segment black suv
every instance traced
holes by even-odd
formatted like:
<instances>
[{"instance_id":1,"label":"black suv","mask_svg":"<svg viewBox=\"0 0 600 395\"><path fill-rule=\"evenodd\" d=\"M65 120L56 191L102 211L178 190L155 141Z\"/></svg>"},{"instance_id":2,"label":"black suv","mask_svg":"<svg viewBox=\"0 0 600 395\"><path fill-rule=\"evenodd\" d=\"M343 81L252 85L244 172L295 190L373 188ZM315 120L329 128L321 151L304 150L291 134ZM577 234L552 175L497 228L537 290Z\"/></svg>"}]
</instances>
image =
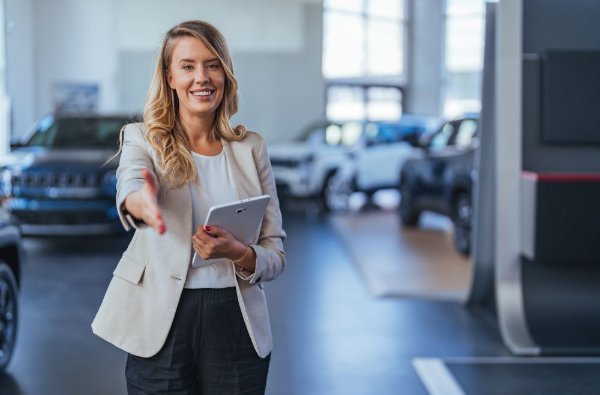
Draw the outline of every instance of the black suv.
<instances>
[{"instance_id":1,"label":"black suv","mask_svg":"<svg viewBox=\"0 0 600 395\"><path fill-rule=\"evenodd\" d=\"M454 223L454 241L456 249L464 254L469 254L471 247L472 187L472 175L474 160L474 153L478 145L478 116L473 114L446 122L443 126L424 143L424 157L417 159L411 159L406 161L402 169L399 186L401 197L399 208L399 216L403 226L417 226L422 211L428 210L436 212L451 218Z\"/></svg>"},{"instance_id":2,"label":"black suv","mask_svg":"<svg viewBox=\"0 0 600 395\"><path fill-rule=\"evenodd\" d=\"M20 283L20 270L23 256L22 252L20 231L16 222L6 211L0 209L0 373L6 369L13 355L17 335L18 319L18 291Z\"/></svg>"},{"instance_id":3,"label":"black suv","mask_svg":"<svg viewBox=\"0 0 600 395\"><path fill-rule=\"evenodd\" d=\"M118 164L116 159L105 165L108 158L115 154L118 148L119 133L122 126L131 121L130 116L84 115L52 115L44 117L36 123L30 132L20 140L11 145L14 150L0 162L0 198L4 207L19 220L24 235L65 235L104 234L122 230L115 205L116 181L116 168Z\"/></svg>"}]
</instances>

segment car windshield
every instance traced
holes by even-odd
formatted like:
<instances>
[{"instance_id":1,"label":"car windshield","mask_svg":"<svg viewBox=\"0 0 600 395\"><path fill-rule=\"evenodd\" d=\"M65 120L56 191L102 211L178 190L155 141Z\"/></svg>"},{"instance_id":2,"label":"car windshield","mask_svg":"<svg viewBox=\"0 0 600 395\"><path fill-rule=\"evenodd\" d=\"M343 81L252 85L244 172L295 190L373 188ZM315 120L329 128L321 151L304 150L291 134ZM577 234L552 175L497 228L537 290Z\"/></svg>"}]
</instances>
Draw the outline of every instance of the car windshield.
<instances>
[{"instance_id":1,"label":"car windshield","mask_svg":"<svg viewBox=\"0 0 600 395\"><path fill-rule=\"evenodd\" d=\"M310 142L335 146L339 145L348 146L355 144L359 139L362 132L362 125L358 122L348 122L340 124L335 123L325 124L315 124L304 130L297 139L297 141Z\"/></svg>"},{"instance_id":2,"label":"car windshield","mask_svg":"<svg viewBox=\"0 0 600 395\"><path fill-rule=\"evenodd\" d=\"M40 146L48 148L63 149L89 148L114 149L118 148L119 133L122 126L126 124L129 120L124 117L105 118L93 117L64 117L56 120L56 122L49 123L45 122L40 123L39 128L24 146Z\"/></svg>"}]
</instances>

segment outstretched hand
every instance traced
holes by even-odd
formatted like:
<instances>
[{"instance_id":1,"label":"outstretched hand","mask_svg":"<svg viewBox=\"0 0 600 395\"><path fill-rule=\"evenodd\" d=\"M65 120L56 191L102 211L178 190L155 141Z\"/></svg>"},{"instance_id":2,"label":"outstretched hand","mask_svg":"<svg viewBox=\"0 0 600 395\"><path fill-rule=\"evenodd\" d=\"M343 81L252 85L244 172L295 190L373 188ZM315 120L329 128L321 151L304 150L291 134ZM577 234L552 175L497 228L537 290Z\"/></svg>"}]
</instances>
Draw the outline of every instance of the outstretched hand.
<instances>
[{"instance_id":1,"label":"outstretched hand","mask_svg":"<svg viewBox=\"0 0 600 395\"><path fill-rule=\"evenodd\" d=\"M136 218L140 219L160 234L166 233L166 227L157 201L158 191L158 187L155 180L150 171L145 168L141 170L144 181L143 187L139 190L128 195L125 201L125 206L128 212Z\"/></svg>"}]
</instances>

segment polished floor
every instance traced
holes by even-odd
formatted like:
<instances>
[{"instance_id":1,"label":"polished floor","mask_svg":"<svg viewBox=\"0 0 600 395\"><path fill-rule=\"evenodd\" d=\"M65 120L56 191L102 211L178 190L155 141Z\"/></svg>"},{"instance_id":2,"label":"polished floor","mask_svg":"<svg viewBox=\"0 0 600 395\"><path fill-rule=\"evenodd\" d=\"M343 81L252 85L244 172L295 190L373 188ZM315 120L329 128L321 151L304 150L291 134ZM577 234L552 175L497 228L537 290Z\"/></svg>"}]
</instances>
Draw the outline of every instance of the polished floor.
<instances>
[{"instance_id":1,"label":"polished floor","mask_svg":"<svg viewBox=\"0 0 600 395\"><path fill-rule=\"evenodd\" d=\"M314 213L308 216L297 213L285 213L284 220L289 237L286 243L288 267L279 279L265 286L269 302L275 347L273 353L267 392L271 395L401 394L424 395L428 393L413 365L413 361L419 358L500 357L509 355L502 343L493 317L484 311L468 310L458 303L389 297L376 297L371 293L352 256L332 227L329 219ZM0 377L0 395L108 395L125 394L124 372L125 354L92 334L89 326L105 290L115 265L127 243L127 236L117 238L47 239L27 239L25 243L27 260L24 266L19 335L15 357L6 374Z\"/></svg>"},{"instance_id":2,"label":"polished floor","mask_svg":"<svg viewBox=\"0 0 600 395\"><path fill-rule=\"evenodd\" d=\"M390 296L415 297L441 300L462 301L466 299L470 280L471 268L470 259L457 251L453 244L453 224L447 217L427 212L423 213L417 227L406 227L401 225L395 210L376 209L332 215L329 221L351 255L372 294L376 296Z\"/></svg>"}]
</instances>

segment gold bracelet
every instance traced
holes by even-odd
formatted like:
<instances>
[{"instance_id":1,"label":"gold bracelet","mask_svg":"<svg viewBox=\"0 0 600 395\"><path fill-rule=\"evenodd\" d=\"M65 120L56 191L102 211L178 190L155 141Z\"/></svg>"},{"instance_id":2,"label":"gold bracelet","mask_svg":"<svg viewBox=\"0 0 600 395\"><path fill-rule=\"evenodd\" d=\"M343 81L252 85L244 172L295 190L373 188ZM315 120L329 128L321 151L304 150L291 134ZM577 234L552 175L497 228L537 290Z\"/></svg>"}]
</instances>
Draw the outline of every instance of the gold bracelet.
<instances>
[{"instance_id":1,"label":"gold bracelet","mask_svg":"<svg viewBox=\"0 0 600 395\"><path fill-rule=\"evenodd\" d=\"M241 258L231 261L235 264L237 264L241 262L246 258L248 251L249 248L246 244L245 246L245 250L243 256Z\"/></svg>"}]
</instances>

